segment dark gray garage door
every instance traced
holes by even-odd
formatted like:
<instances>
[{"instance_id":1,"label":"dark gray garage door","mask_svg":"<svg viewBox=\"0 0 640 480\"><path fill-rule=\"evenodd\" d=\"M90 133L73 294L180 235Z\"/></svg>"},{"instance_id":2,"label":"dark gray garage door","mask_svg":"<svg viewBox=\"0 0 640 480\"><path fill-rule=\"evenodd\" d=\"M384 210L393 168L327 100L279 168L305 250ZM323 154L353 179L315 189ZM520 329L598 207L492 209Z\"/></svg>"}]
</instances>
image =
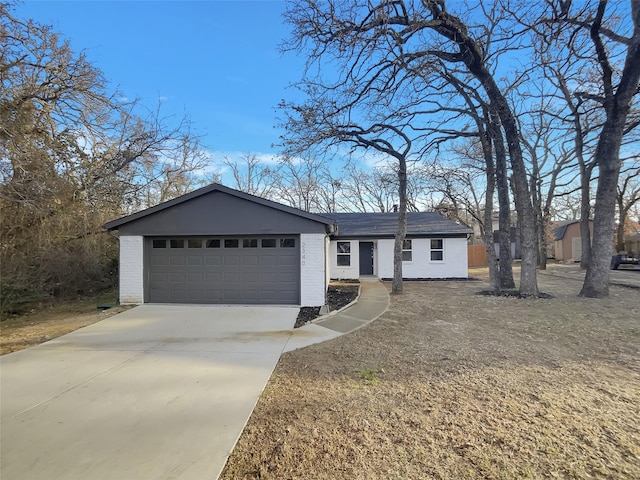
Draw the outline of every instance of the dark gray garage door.
<instances>
[{"instance_id":1,"label":"dark gray garage door","mask_svg":"<svg viewBox=\"0 0 640 480\"><path fill-rule=\"evenodd\" d=\"M298 304L300 293L300 257L298 236L282 237L146 238L146 301L153 303L251 304Z\"/></svg>"}]
</instances>

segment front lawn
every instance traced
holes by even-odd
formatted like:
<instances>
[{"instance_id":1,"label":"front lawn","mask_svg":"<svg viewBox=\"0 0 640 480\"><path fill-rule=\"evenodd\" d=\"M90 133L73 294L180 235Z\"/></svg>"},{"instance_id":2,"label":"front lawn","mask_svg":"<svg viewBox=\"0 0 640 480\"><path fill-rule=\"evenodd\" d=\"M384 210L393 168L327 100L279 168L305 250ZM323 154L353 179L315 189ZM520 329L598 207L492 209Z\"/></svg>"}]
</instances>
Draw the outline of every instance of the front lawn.
<instances>
[{"instance_id":1,"label":"front lawn","mask_svg":"<svg viewBox=\"0 0 640 480\"><path fill-rule=\"evenodd\" d=\"M640 479L640 292L614 286L608 299L577 298L580 282L540 274L540 289L555 296L551 299L522 299L476 295L488 286L482 282L405 282L405 295L392 297L391 307L379 320L349 335L284 355L271 379L235 449L221 479L503 479L592 478Z\"/></svg>"}]
</instances>

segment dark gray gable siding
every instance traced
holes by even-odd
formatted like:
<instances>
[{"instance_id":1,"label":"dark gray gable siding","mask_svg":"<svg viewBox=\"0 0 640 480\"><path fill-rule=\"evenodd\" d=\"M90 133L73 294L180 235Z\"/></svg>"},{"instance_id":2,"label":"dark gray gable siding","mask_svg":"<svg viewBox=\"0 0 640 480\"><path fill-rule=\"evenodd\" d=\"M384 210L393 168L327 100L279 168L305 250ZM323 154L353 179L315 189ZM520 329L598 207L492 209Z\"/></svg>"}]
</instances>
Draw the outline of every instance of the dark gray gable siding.
<instances>
[{"instance_id":1,"label":"dark gray gable siding","mask_svg":"<svg viewBox=\"0 0 640 480\"><path fill-rule=\"evenodd\" d=\"M397 231L398 213L328 213L322 215L334 219L338 226L337 238L352 238L356 237L379 238L393 238ZM465 237L473 231L445 218L434 212L407 212L407 236L424 237L437 235L443 237Z\"/></svg>"},{"instance_id":2,"label":"dark gray gable siding","mask_svg":"<svg viewBox=\"0 0 640 480\"><path fill-rule=\"evenodd\" d=\"M333 220L242 192L217 184L207 186L163 203L128 216L108 222L103 227L109 230L117 230L124 235L174 235L178 236L199 235L230 235L323 233L332 230Z\"/></svg>"},{"instance_id":3,"label":"dark gray gable siding","mask_svg":"<svg viewBox=\"0 0 640 480\"><path fill-rule=\"evenodd\" d=\"M233 235L325 233L325 224L277 209L216 190L147 215L118 226L120 235L169 236L214 235Z\"/></svg>"}]
</instances>

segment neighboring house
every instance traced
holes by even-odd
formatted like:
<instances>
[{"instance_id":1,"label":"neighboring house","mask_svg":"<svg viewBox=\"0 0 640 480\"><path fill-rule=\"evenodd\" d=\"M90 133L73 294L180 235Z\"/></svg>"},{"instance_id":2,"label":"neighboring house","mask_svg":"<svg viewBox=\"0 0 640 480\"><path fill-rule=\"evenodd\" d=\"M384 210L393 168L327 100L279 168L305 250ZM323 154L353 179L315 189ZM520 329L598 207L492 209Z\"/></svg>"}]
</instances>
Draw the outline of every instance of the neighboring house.
<instances>
[{"instance_id":1,"label":"neighboring house","mask_svg":"<svg viewBox=\"0 0 640 480\"><path fill-rule=\"evenodd\" d=\"M579 262L581 258L582 246L580 228L580 223L577 219L573 221L561 222L553 229L554 237L554 253L556 261ZM593 232L593 222L590 220L590 228L592 234Z\"/></svg>"},{"instance_id":2,"label":"neighboring house","mask_svg":"<svg viewBox=\"0 0 640 480\"><path fill-rule=\"evenodd\" d=\"M398 214L313 214L216 184L212 184L164 203L104 224L107 231L117 230L120 243L120 302L124 304L153 303L248 304L286 304L306 306L324 305L329 278L357 278L362 274L373 274L385 279L393 276L393 241ZM471 231L433 213L410 214L404 257L403 271L406 278L467 278L466 236Z\"/></svg>"}]
</instances>

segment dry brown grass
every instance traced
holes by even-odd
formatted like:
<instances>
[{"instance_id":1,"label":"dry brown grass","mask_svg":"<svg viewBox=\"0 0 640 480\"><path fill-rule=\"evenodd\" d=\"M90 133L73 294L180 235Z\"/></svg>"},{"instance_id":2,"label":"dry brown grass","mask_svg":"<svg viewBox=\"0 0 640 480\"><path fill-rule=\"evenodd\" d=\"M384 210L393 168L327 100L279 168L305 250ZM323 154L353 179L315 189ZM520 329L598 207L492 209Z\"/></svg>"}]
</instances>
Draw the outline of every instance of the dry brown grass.
<instances>
[{"instance_id":1,"label":"dry brown grass","mask_svg":"<svg viewBox=\"0 0 640 480\"><path fill-rule=\"evenodd\" d=\"M523 299L476 296L487 284L471 282L405 283L405 295L393 297L390 309L372 325L335 340L284 355L236 447L221 479L496 479L591 478L640 479L640 291L613 287L609 299L578 299L579 282L541 275L541 289L556 296L552 299Z\"/></svg>"}]
</instances>

